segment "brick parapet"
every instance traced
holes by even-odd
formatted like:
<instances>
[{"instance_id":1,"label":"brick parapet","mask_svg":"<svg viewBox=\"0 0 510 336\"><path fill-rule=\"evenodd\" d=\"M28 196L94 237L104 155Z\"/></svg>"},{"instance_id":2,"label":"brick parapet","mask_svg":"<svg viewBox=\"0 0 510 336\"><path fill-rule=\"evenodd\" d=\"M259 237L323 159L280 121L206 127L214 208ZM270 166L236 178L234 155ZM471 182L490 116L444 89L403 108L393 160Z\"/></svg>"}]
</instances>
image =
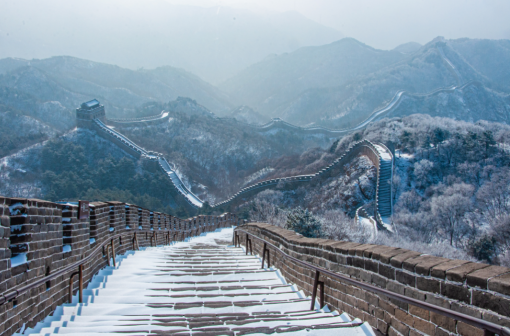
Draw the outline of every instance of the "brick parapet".
<instances>
[{"instance_id":1,"label":"brick parapet","mask_svg":"<svg viewBox=\"0 0 510 336\"><path fill-rule=\"evenodd\" d=\"M23 286L28 285L69 265L86 257L91 257L84 266L84 279L85 286L99 270L107 265L106 250L91 256L91 252L99 246L108 241L114 240L116 254L123 253L133 248L133 236L135 232L140 231L139 226L146 230L150 229L150 211L134 205L117 202L90 202L90 219L78 219L78 206L72 203L60 204L34 199L8 198L0 197L0 290L4 295ZM0 335L10 335L19 330L22 326L31 327L54 311L57 306L68 301L69 272L21 294L0 306ZM158 244L167 244L175 239L184 239L179 231L170 227L170 223L188 222L163 213L156 212L156 229L154 233ZM151 236L140 232L137 236L138 245L142 247L151 245ZM10 259L22 252L26 258L26 262L22 259ZM217 225L206 228L209 232L221 226ZM78 276L74 280L75 292L78 287ZM19 265L11 265L12 260L18 261ZM110 232L110 227L115 228L114 233ZM133 227L126 230L128 224Z\"/></svg>"},{"instance_id":2,"label":"brick parapet","mask_svg":"<svg viewBox=\"0 0 510 336\"><path fill-rule=\"evenodd\" d=\"M408 250L385 246L318 239L305 238L291 231L263 223L251 223L239 227L272 243L291 256L310 263L370 284L407 296L444 307L498 324L510 327L510 268L436 257ZM332 307L368 322L382 333L396 335L436 334L483 335L483 331L452 319L379 295L368 292L339 280L320 275L325 284L325 301ZM276 251L271 251L271 263L280 269L285 278L299 287L307 294L311 295L314 272L288 260ZM255 253L261 254L262 243L253 238L252 243ZM240 237L243 242L245 237L240 233Z\"/></svg>"}]
</instances>

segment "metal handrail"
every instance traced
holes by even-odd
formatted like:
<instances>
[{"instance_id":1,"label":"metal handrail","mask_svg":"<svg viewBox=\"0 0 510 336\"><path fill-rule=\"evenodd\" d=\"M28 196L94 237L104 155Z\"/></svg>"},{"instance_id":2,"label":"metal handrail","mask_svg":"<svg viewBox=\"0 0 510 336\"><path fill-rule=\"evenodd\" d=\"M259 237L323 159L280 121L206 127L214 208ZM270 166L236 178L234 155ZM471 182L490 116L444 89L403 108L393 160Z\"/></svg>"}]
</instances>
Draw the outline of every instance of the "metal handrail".
<instances>
[{"instance_id":1,"label":"metal handrail","mask_svg":"<svg viewBox=\"0 0 510 336\"><path fill-rule=\"evenodd\" d=\"M129 236L133 235L133 239L135 239L138 245L136 234L145 232L148 233L154 232L150 230L140 230L135 232L130 233L128 232L120 233L116 235L108 237L102 244L97 246L94 250L92 250L88 256L67 266L36 281L32 283L15 290L13 290L4 294L0 294L0 306L14 299L30 290L38 287L44 284L48 281L58 277L66 274L80 266L86 263L94 257L97 253L101 252L102 254L102 249L106 246L110 246L113 240L119 238L123 236ZM168 232L173 231L180 231L178 230L168 230ZM108 263L110 262L110 258L108 258ZM114 248L112 250L113 254L114 254ZM152 235L151 238L151 244L152 242Z\"/></svg>"},{"instance_id":2,"label":"metal handrail","mask_svg":"<svg viewBox=\"0 0 510 336\"><path fill-rule=\"evenodd\" d=\"M289 255L273 244L242 229L236 228L235 231L240 231L264 243L265 247L269 246L278 251L290 260L306 267L322 273L326 275L354 285L373 293L377 293L418 307L439 314L484 330L484 335L487 336L497 334L501 336L510 336L510 329L506 327L461 313L445 308L411 298L371 285L331 271L326 269L300 260Z\"/></svg>"}]
</instances>

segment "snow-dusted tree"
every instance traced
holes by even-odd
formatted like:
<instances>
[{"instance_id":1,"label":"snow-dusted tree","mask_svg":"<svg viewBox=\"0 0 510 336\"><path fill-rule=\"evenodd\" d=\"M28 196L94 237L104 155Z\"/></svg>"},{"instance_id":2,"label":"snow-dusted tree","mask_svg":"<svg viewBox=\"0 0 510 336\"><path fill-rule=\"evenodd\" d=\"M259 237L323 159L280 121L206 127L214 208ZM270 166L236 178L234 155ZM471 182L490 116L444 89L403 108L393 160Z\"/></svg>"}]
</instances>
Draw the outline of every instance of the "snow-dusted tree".
<instances>
[{"instance_id":1,"label":"snow-dusted tree","mask_svg":"<svg viewBox=\"0 0 510 336\"><path fill-rule=\"evenodd\" d=\"M433 198L430 203L432 213L439 229L447 238L452 246L458 242L461 238L465 236L468 230L468 226L465 217L466 213L471 210L472 205L469 198L459 193L456 193L451 195L443 195Z\"/></svg>"},{"instance_id":2,"label":"snow-dusted tree","mask_svg":"<svg viewBox=\"0 0 510 336\"><path fill-rule=\"evenodd\" d=\"M422 159L414 164L414 173L416 181L416 185L420 187L427 187L430 183L432 177L431 173L434 167L434 163L426 159Z\"/></svg>"},{"instance_id":3,"label":"snow-dusted tree","mask_svg":"<svg viewBox=\"0 0 510 336\"><path fill-rule=\"evenodd\" d=\"M306 237L311 238L319 238L323 237L321 221L316 217L309 211L305 209L299 207L290 211L287 217L286 228L294 231Z\"/></svg>"}]
</instances>

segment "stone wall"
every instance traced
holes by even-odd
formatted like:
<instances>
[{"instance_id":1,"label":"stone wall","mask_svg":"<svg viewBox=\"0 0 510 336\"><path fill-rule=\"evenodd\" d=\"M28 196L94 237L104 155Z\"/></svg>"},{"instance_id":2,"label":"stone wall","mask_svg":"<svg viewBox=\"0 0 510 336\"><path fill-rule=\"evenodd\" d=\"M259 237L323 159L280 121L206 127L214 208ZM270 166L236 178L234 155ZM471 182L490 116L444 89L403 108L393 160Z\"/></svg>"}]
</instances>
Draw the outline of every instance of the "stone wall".
<instances>
[{"instance_id":1,"label":"stone wall","mask_svg":"<svg viewBox=\"0 0 510 336\"><path fill-rule=\"evenodd\" d=\"M158 245L166 244L174 238L179 239L190 234L211 231L217 228L237 225L237 216L229 214L213 217L213 221L205 219L211 216L200 216L188 219L179 219L167 214L146 210L135 205L118 202L90 202L90 218L78 220L78 205L72 203L60 204L41 200L0 197L0 288L2 300L7 294L33 283L91 255L91 259L84 265L84 286L102 268L108 265L106 249L101 245L113 241L117 255L133 249L133 240L135 233L140 247L149 246L157 242ZM0 335L11 335L23 326L32 327L52 312L59 305L68 301L69 277L77 268L71 270L0 305ZM74 280L75 293L78 288L78 276ZM151 231L151 213L153 217Z\"/></svg>"},{"instance_id":2,"label":"stone wall","mask_svg":"<svg viewBox=\"0 0 510 336\"><path fill-rule=\"evenodd\" d=\"M291 231L267 224L251 223L238 227L272 243L291 256L307 262L387 290L498 324L510 327L510 268L494 266L460 260L451 260L393 247L318 239L305 238ZM321 275L321 279L325 284L325 301L332 310L344 311L367 322L384 335L483 335L483 331L459 321L380 295L371 293L342 281ZM283 254L271 249L270 255L271 265L279 268L288 282L295 284L307 294L311 295L315 272L284 258ZM252 239L254 253L261 255L263 246L261 242ZM245 235L239 233L242 244L245 244Z\"/></svg>"},{"instance_id":3,"label":"stone wall","mask_svg":"<svg viewBox=\"0 0 510 336\"><path fill-rule=\"evenodd\" d=\"M260 182L244 188L226 200L214 205L214 207L225 210L229 209L246 201L264 190L280 188L284 190L291 190L303 185L318 183L322 180L330 177L342 174L344 171L344 166L352 162L357 157L363 155L367 156L376 167L377 175L377 190L374 205L374 211L377 215L379 211L379 201L380 169L380 155L372 142L365 139L355 143L348 148L342 156L325 168L314 174L296 176L292 177L277 178ZM391 204L391 191L390 194L385 196L390 198ZM390 155L391 153L388 149Z\"/></svg>"}]
</instances>

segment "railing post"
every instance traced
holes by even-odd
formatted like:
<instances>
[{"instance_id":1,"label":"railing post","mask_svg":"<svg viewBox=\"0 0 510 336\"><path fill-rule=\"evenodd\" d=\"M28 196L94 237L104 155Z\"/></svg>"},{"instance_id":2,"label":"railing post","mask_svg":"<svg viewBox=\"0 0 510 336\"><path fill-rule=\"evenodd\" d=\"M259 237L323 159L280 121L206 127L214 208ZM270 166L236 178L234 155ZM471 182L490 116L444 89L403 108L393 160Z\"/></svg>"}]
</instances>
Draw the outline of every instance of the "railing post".
<instances>
[{"instance_id":1,"label":"railing post","mask_svg":"<svg viewBox=\"0 0 510 336\"><path fill-rule=\"evenodd\" d=\"M267 253L267 264L268 268L272 267L270 265L270 251L267 247L266 251Z\"/></svg>"},{"instance_id":2,"label":"railing post","mask_svg":"<svg viewBox=\"0 0 510 336\"><path fill-rule=\"evenodd\" d=\"M113 266L116 267L115 251L114 242L113 238L112 240L111 238L111 246L112 252L113 262Z\"/></svg>"},{"instance_id":3,"label":"railing post","mask_svg":"<svg viewBox=\"0 0 510 336\"><path fill-rule=\"evenodd\" d=\"M79 272L75 272L71 274L69 282L69 295L68 297L69 303L72 303L73 289L73 280L74 276L79 274Z\"/></svg>"},{"instance_id":4,"label":"railing post","mask_svg":"<svg viewBox=\"0 0 510 336\"><path fill-rule=\"evenodd\" d=\"M317 288L319 283L319 279L320 273L317 269L315 275L314 283L312 291L311 305L310 310L314 310L316 296L317 292Z\"/></svg>"},{"instance_id":5,"label":"railing post","mask_svg":"<svg viewBox=\"0 0 510 336\"><path fill-rule=\"evenodd\" d=\"M84 265L82 264L80 265L79 266L79 303L83 303L83 275Z\"/></svg>"},{"instance_id":6,"label":"railing post","mask_svg":"<svg viewBox=\"0 0 510 336\"><path fill-rule=\"evenodd\" d=\"M320 291L320 309L322 309L324 307L325 303L324 283L323 281L319 281Z\"/></svg>"},{"instance_id":7,"label":"railing post","mask_svg":"<svg viewBox=\"0 0 510 336\"><path fill-rule=\"evenodd\" d=\"M263 251L263 253L261 269L264 269L264 265L266 256L266 251L267 253L267 264L269 269L270 267L270 257L269 248L268 250L266 242L264 242Z\"/></svg>"},{"instance_id":8,"label":"railing post","mask_svg":"<svg viewBox=\"0 0 510 336\"><path fill-rule=\"evenodd\" d=\"M266 246L266 242L264 242L262 254L262 262L261 269L264 269L265 257Z\"/></svg>"},{"instance_id":9,"label":"railing post","mask_svg":"<svg viewBox=\"0 0 510 336\"><path fill-rule=\"evenodd\" d=\"M111 260L110 251L110 247L108 244L106 247L106 251L107 261L109 268L111 265L111 263L110 258Z\"/></svg>"}]
</instances>

